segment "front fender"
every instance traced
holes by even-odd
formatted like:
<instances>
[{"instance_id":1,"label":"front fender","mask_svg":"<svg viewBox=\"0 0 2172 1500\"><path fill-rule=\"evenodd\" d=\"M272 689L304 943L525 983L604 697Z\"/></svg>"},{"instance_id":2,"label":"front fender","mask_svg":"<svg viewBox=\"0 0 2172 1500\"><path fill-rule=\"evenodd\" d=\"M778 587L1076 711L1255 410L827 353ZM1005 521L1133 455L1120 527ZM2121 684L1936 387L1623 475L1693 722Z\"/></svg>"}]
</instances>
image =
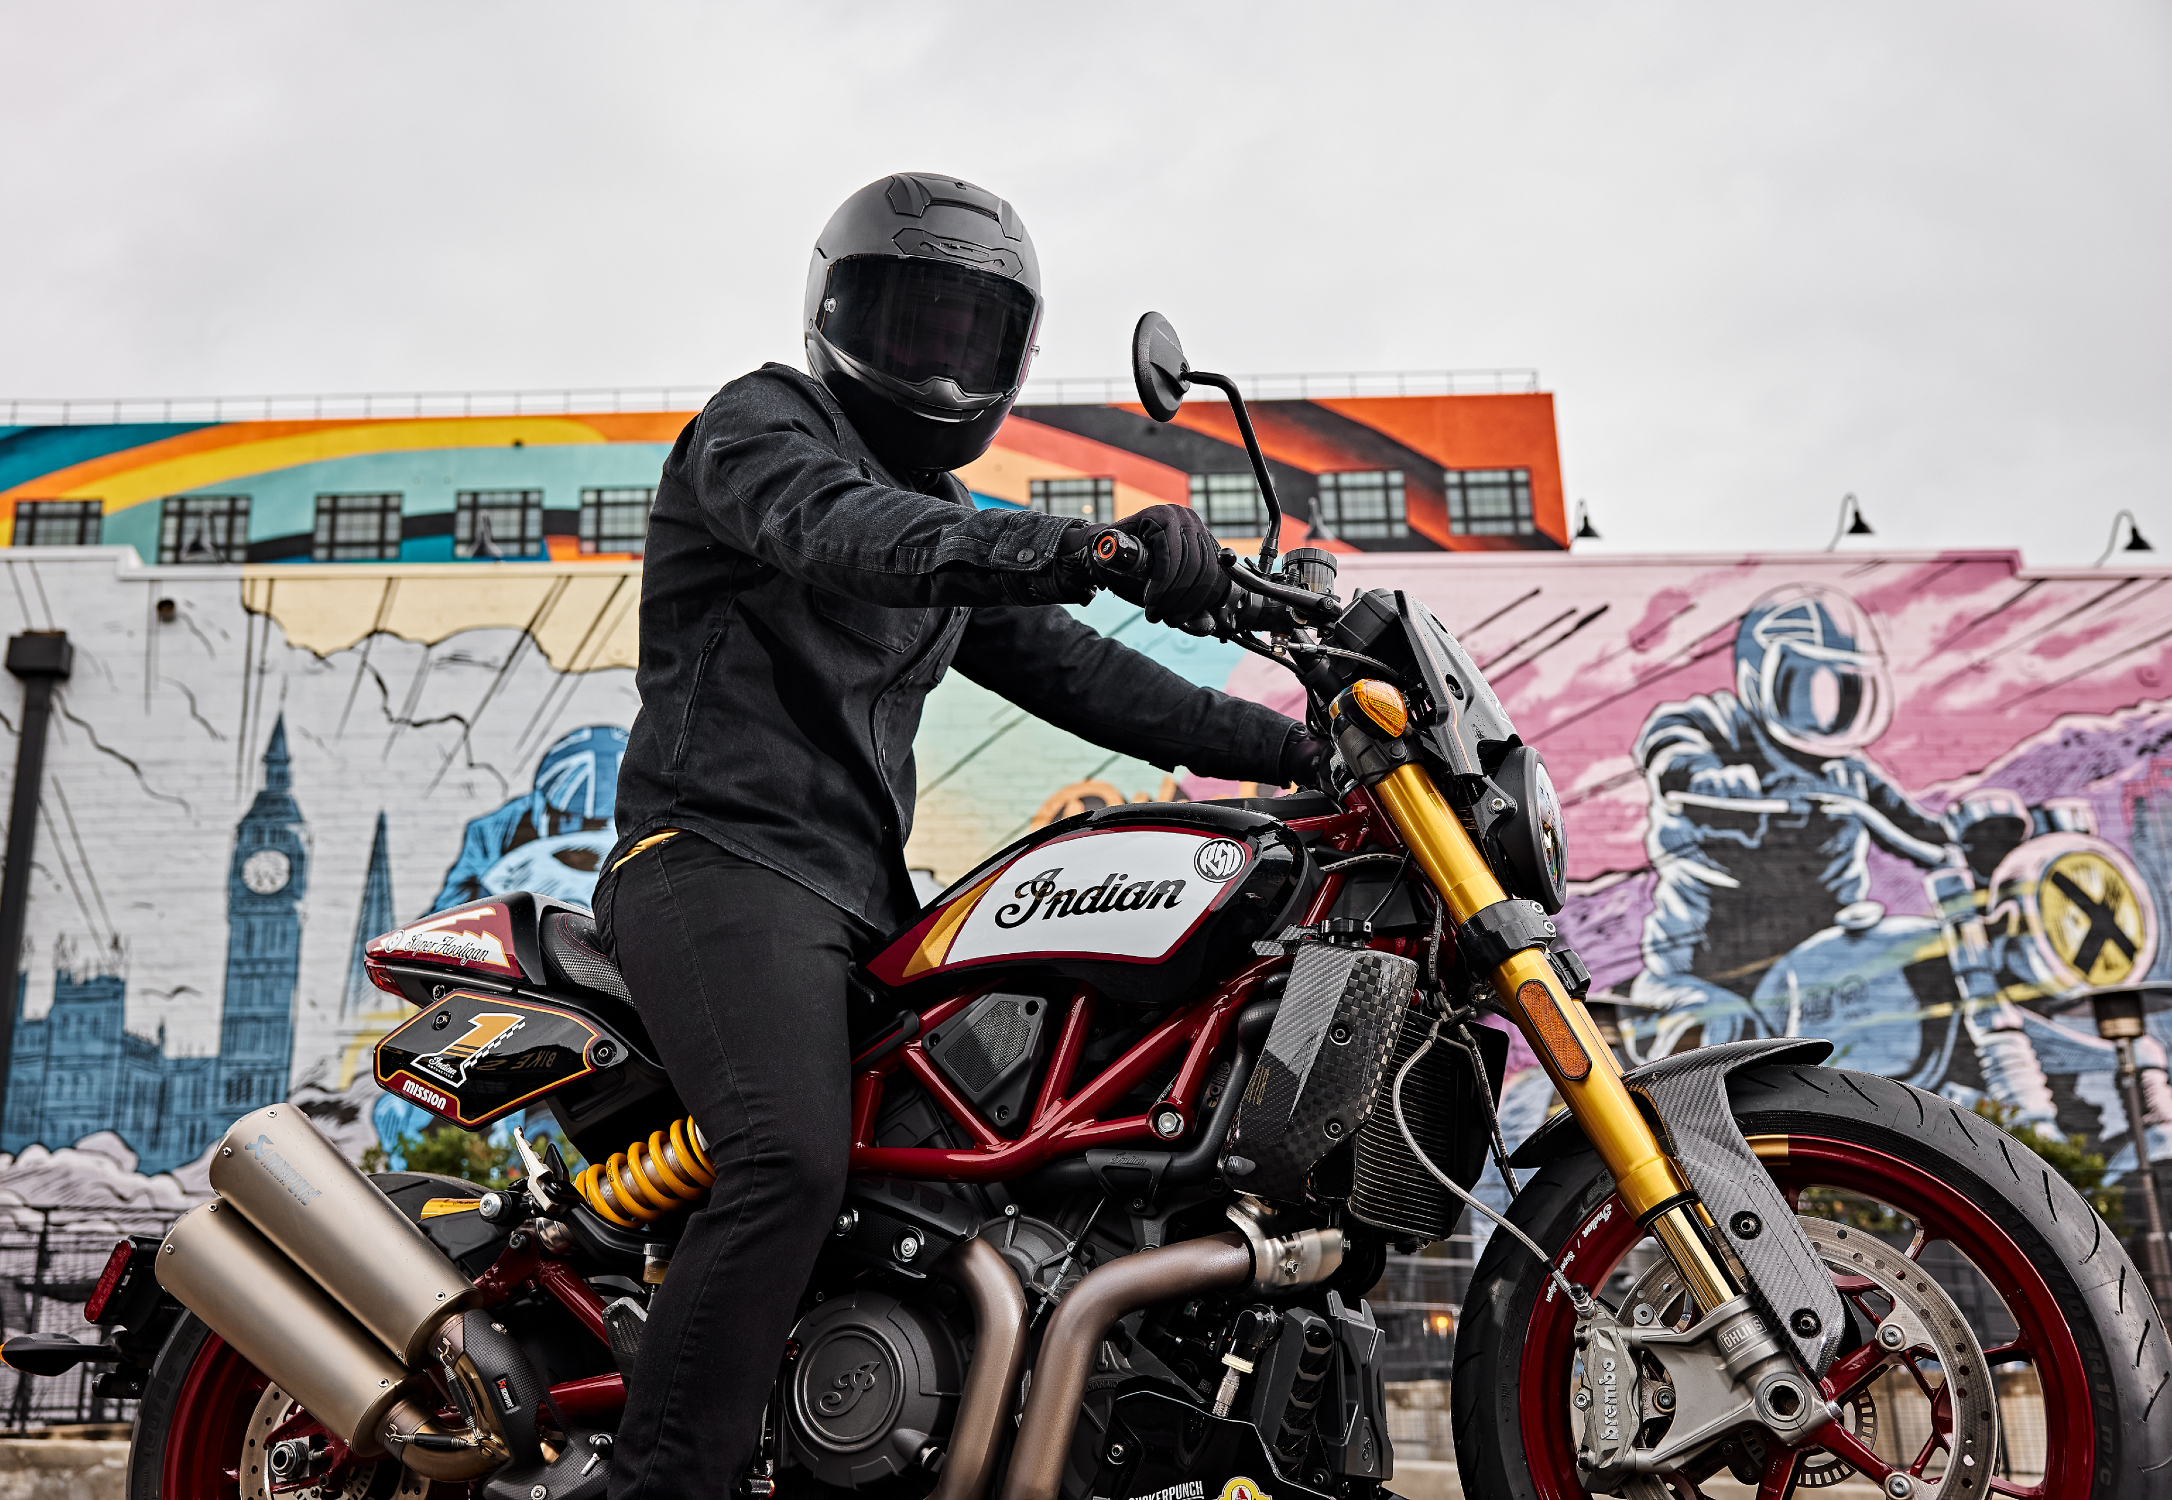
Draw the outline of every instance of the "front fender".
<instances>
[{"instance_id":1,"label":"front fender","mask_svg":"<svg viewBox=\"0 0 2172 1500\"><path fill-rule=\"evenodd\" d=\"M1780 1063L1816 1066L1832 1054L1831 1043L1820 1039L1773 1038L1694 1048L1644 1065L1623 1076L1625 1084L1655 1125L1663 1146L1718 1227L1718 1235L1749 1273L1749 1292L1775 1333L1790 1345L1806 1370L1821 1376L1835 1356L1846 1327L1845 1306L1797 1218L1745 1140L1728 1098L1727 1079L1744 1068ZM1562 1112L1520 1149L1511 1164L1533 1157L1540 1162L1582 1143L1582 1132Z\"/></svg>"},{"instance_id":2,"label":"front fender","mask_svg":"<svg viewBox=\"0 0 2172 1500\"><path fill-rule=\"evenodd\" d=\"M1725 1077L1754 1066L1778 1063L1819 1064L1832 1054L1833 1044L1818 1038L1766 1038L1692 1048L1639 1066L1624 1073L1624 1083L1649 1109L1650 1095L1640 1086L1717 1068ZM1557 1110L1510 1155L1512 1166L1533 1170L1585 1147L1589 1142L1570 1110ZM1665 1132L1664 1121L1654 1120L1655 1126Z\"/></svg>"}]
</instances>

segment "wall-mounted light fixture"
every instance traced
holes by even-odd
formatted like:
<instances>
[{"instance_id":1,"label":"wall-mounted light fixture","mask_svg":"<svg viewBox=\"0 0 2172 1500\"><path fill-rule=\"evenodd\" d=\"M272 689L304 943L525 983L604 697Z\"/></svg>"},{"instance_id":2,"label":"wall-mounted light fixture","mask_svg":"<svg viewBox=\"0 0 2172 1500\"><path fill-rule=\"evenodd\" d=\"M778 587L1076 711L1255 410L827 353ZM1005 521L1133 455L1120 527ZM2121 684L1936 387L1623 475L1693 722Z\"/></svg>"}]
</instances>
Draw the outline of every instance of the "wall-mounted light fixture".
<instances>
[{"instance_id":1,"label":"wall-mounted light fixture","mask_svg":"<svg viewBox=\"0 0 2172 1500\"><path fill-rule=\"evenodd\" d=\"M1865 536L1874 534L1872 529L1862 515L1856 496L1851 492L1844 496L1841 502L1839 520L1834 537L1825 550L1830 551L1835 550L1843 536Z\"/></svg>"},{"instance_id":2,"label":"wall-mounted light fixture","mask_svg":"<svg viewBox=\"0 0 2172 1500\"><path fill-rule=\"evenodd\" d=\"M2130 553L2146 553L2155 551L2153 547L2140 532L2131 510L2121 509L2115 516L2106 549L2092 566L2102 567L2115 550ZM2128 539L2124 547L2119 547L2120 524L2123 520L2127 525Z\"/></svg>"}]
</instances>

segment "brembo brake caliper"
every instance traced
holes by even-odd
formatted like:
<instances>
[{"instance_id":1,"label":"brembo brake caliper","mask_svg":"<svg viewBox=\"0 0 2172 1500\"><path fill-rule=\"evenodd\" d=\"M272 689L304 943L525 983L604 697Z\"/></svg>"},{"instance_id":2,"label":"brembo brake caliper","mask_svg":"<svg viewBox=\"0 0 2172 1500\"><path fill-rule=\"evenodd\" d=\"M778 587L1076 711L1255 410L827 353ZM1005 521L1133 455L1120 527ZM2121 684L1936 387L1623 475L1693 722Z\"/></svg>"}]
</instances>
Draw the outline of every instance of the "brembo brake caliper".
<instances>
[{"instance_id":1,"label":"brembo brake caliper","mask_svg":"<svg viewBox=\"0 0 2172 1500\"><path fill-rule=\"evenodd\" d=\"M1636 1477L1672 1469L1748 1423L1763 1425L1781 1444L1793 1444L1841 1414L1826 1403L1747 1298L1735 1298L1683 1330L1659 1321L1649 1301L1638 1301L1626 1324L1600 1307L1578 1324L1576 1336L1585 1370L1577 1400L1584 1422L1577 1463L1589 1488L1637 1495ZM1650 1447L1636 1445L1647 1423L1672 1419L1663 1439ZM1663 1487L1646 1491L1656 1497L1667 1493Z\"/></svg>"}]
</instances>

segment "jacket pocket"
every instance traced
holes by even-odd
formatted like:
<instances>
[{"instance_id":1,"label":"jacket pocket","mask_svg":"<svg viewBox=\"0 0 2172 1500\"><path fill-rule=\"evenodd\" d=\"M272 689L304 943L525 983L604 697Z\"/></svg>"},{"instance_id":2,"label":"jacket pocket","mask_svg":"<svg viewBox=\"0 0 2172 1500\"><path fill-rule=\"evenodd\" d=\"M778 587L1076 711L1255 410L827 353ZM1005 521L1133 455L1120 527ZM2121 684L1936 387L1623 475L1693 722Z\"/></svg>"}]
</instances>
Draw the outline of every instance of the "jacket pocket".
<instances>
[{"instance_id":1,"label":"jacket pocket","mask_svg":"<svg viewBox=\"0 0 2172 1500\"><path fill-rule=\"evenodd\" d=\"M705 641L698 655L688 688L681 726L670 761L670 768L675 771L683 768L705 680L707 668L715 651L723 639L724 631L720 629L711 633Z\"/></svg>"},{"instance_id":2,"label":"jacket pocket","mask_svg":"<svg viewBox=\"0 0 2172 1500\"><path fill-rule=\"evenodd\" d=\"M918 607L888 608L813 587L811 593L814 612L831 624L853 636L892 652L903 652L911 648L921 635L927 611Z\"/></svg>"}]
</instances>

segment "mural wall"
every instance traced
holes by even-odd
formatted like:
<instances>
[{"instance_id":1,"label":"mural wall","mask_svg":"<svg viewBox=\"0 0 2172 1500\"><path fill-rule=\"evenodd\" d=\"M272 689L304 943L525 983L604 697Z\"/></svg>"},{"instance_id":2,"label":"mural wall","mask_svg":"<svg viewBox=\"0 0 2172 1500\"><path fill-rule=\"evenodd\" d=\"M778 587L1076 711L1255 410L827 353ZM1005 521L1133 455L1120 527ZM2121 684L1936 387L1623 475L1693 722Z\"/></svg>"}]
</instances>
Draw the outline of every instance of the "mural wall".
<instances>
[{"instance_id":1,"label":"mural wall","mask_svg":"<svg viewBox=\"0 0 2172 1500\"><path fill-rule=\"evenodd\" d=\"M2172 972L2172 633L2164 605L2172 574L2030 573L2010 554L1636 559L1379 553L1347 556L1345 586L1409 588L1472 647L1526 736L1545 751L1568 810L1574 898L1565 917L1634 1058L1744 1034L1830 1035L1841 1060L1967 1100L1988 1096L2132 1160L2106 1048L2071 998L2085 986ZM202 1151L232 1116L282 1095L300 1100L354 1152L401 1129L404 1108L369 1086L369 1046L402 1017L360 974L359 943L444 903L516 887L584 897L609 844L618 755L632 714L638 563L155 568L116 547L0 552L0 626L68 630L79 654L54 720L0 1154L0 1196L173 1202L202 1186ZM952 673L929 703L917 748L922 798L909 859L941 883L1037 822L1098 802L1240 791L1114 755L1034 720ZM1133 608L1104 596L1087 619L1193 679L1290 707L1292 687L1237 649L1146 626ZM1519 1131L1544 1115L1545 1082L1523 1056L1509 1093ZM2162 1107L2164 1020L2153 1018L2151 1098Z\"/></svg>"}]
</instances>

